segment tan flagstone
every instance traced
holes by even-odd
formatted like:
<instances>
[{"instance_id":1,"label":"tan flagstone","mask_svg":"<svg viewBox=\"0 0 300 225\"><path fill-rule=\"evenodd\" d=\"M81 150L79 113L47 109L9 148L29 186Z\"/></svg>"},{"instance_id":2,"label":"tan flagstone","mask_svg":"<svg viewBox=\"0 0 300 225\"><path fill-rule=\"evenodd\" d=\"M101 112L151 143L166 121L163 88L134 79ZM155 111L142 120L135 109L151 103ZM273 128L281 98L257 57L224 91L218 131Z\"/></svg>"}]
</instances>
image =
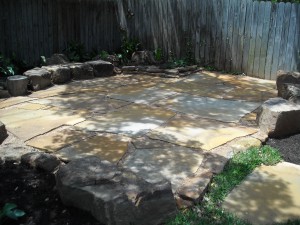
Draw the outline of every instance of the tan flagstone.
<instances>
[{"instance_id":1,"label":"tan flagstone","mask_svg":"<svg viewBox=\"0 0 300 225\"><path fill-rule=\"evenodd\" d=\"M69 112L62 111L42 110L29 110L13 108L14 109L6 109L0 111L1 115L1 120L9 131L14 134L21 139L25 141L34 137L38 135L43 134L55 128L59 127L63 125L73 125L77 123L81 122L86 119L77 115L70 115Z\"/></svg>"},{"instance_id":2,"label":"tan flagstone","mask_svg":"<svg viewBox=\"0 0 300 225\"><path fill-rule=\"evenodd\" d=\"M23 103L16 105L17 108L29 110L36 110L45 109L48 107L45 105L32 103L30 102L25 102L27 103Z\"/></svg>"},{"instance_id":3,"label":"tan flagstone","mask_svg":"<svg viewBox=\"0 0 300 225\"><path fill-rule=\"evenodd\" d=\"M300 166L286 162L282 162L274 166L262 166L256 169L239 185L227 196L223 204L224 209L246 220L255 225L262 224L269 224L286 222L289 219L300 219Z\"/></svg>"},{"instance_id":4,"label":"tan flagstone","mask_svg":"<svg viewBox=\"0 0 300 225\"><path fill-rule=\"evenodd\" d=\"M80 93L61 96L56 96L47 98L39 99L32 101L32 103L42 104L62 108L66 108L78 110L88 110L93 112L106 113L107 111L115 109L129 104L130 103L119 100L109 98L105 95L103 94L99 94L95 95L95 93L88 92L86 93Z\"/></svg>"},{"instance_id":5,"label":"tan flagstone","mask_svg":"<svg viewBox=\"0 0 300 225\"><path fill-rule=\"evenodd\" d=\"M77 130L73 130L69 128L59 129L59 128L48 133L34 138L25 143L27 144L27 145L35 148L45 150L48 152L54 152L75 142L77 142L81 140L90 136L90 135L83 131Z\"/></svg>"},{"instance_id":6,"label":"tan flagstone","mask_svg":"<svg viewBox=\"0 0 300 225\"><path fill-rule=\"evenodd\" d=\"M204 97L200 97L194 96L187 94L179 94L176 96L168 99L162 100L154 104L160 106L169 108L183 113L199 115L200 117L213 119L218 120L225 122L237 122L246 114L251 112L260 106L259 103L240 101L234 101L219 99Z\"/></svg>"},{"instance_id":7,"label":"tan flagstone","mask_svg":"<svg viewBox=\"0 0 300 225\"><path fill-rule=\"evenodd\" d=\"M70 146L63 149L55 153L59 157L67 161L70 161L75 159L93 155L93 156L97 156L103 160L107 160L113 163L117 163L123 156L126 152L128 148L128 143L131 139L124 137L119 137L115 135L108 135L104 136L95 136L79 142L75 143Z\"/></svg>"},{"instance_id":8,"label":"tan flagstone","mask_svg":"<svg viewBox=\"0 0 300 225\"><path fill-rule=\"evenodd\" d=\"M1 109L15 105L25 102L27 102L31 100L34 100L34 98L28 97L21 96L17 97L12 97L0 102L0 109Z\"/></svg>"},{"instance_id":9,"label":"tan flagstone","mask_svg":"<svg viewBox=\"0 0 300 225\"><path fill-rule=\"evenodd\" d=\"M141 149L137 150L128 156L124 161L123 166L129 169L138 174L142 177L149 182L158 182L162 180L162 179L166 179L170 181L172 185L172 189L175 190L179 187L186 178L192 176L197 171L201 164L204 156L200 152L196 152L190 149L182 147L173 147L150 149Z\"/></svg>"},{"instance_id":10,"label":"tan flagstone","mask_svg":"<svg viewBox=\"0 0 300 225\"><path fill-rule=\"evenodd\" d=\"M229 99L244 100L254 102L263 102L270 98L273 98L277 96L277 91L273 89L267 89L264 91L258 89L254 89L257 87L250 88L246 88L238 87L228 92L224 95L224 99Z\"/></svg>"},{"instance_id":11,"label":"tan flagstone","mask_svg":"<svg viewBox=\"0 0 300 225\"><path fill-rule=\"evenodd\" d=\"M49 88L44 90L36 91L38 92L33 92L30 96L30 97L39 98L43 98L50 97L58 95L64 95L72 93L74 93L76 92L75 88L74 90L70 89L67 88L67 85L61 85L52 87Z\"/></svg>"},{"instance_id":12,"label":"tan flagstone","mask_svg":"<svg viewBox=\"0 0 300 225\"><path fill-rule=\"evenodd\" d=\"M158 108L151 107L144 105L132 104L130 105L109 113L102 116L94 117L88 120L78 124L75 127L92 131L98 131L116 133L120 133L130 135L137 135L142 134L148 131L148 130L156 128L163 123L175 115L175 113L169 110Z\"/></svg>"},{"instance_id":13,"label":"tan flagstone","mask_svg":"<svg viewBox=\"0 0 300 225\"><path fill-rule=\"evenodd\" d=\"M189 147L198 148L205 150L210 150L214 148L224 144L238 137L246 136L257 132L257 129L239 126L235 124L223 123L218 121L205 119L177 118L172 118L164 127L160 127L154 130L147 134L150 138L162 140L181 145Z\"/></svg>"}]
</instances>

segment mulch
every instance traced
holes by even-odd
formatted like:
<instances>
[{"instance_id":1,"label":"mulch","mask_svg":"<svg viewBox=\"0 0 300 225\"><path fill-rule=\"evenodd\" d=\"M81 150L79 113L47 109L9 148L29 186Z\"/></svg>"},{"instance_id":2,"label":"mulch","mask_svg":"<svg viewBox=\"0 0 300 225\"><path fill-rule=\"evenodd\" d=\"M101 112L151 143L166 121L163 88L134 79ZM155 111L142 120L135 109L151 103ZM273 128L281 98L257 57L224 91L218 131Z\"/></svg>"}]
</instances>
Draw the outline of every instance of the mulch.
<instances>
[{"instance_id":1,"label":"mulch","mask_svg":"<svg viewBox=\"0 0 300 225\"><path fill-rule=\"evenodd\" d=\"M300 165L300 134L295 134L297 135L292 135L292 136L281 139L274 139L272 138L267 141L266 144L271 146L279 150L282 156L285 161Z\"/></svg>"}]
</instances>

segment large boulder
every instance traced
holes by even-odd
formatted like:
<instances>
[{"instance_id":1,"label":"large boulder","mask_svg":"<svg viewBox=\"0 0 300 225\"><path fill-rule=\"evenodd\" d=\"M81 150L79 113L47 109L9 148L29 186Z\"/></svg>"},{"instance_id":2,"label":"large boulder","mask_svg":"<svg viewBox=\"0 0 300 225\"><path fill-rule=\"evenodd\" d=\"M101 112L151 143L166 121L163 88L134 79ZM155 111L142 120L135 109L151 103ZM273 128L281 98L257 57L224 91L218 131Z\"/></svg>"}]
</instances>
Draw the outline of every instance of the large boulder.
<instances>
[{"instance_id":1,"label":"large boulder","mask_svg":"<svg viewBox=\"0 0 300 225\"><path fill-rule=\"evenodd\" d=\"M8 136L8 134L5 126L0 120L0 145Z\"/></svg>"},{"instance_id":2,"label":"large boulder","mask_svg":"<svg viewBox=\"0 0 300 225\"><path fill-rule=\"evenodd\" d=\"M135 65L143 65L141 64L149 65L154 64L156 63L153 52L149 51L137 51L132 54L131 62L132 61Z\"/></svg>"},{"instance_id":3,"label":"large boulder","mask_svg":"<svg viewBox=\"0 0 300 225\"><path fill-rule=\"evenodd\" d=\"M68 58L63 54L54 54L50 57L45 59L45 64L47 65L51 65L66 64L70 62Z\"/></svg>"},{"instance_id":4,"label":"large boulder","mask_svg":"<svg viewBox=\"0 0 300 225\"><path fill-rule=\"evenodd\" d=\"M51 86L52 82L51 81L51 73L45 69L41 68L35 68L24 72L24 76L27 76L29 79L29 84L32 89L32 90L36 91L47 88L47 87Z\"/></svg>"},{"instance_id":5,"label":"large boulder","mask_svg":"<svg viewBox=\"0 0 300 225\"><path fill-rule=\"evenodd\" d=\"M278 138L294 134L300 132L300 106L292 103L284 99L280 98L273 98L268 100L259 108L257 118L257 122L260 128L260 130L268 134L269 137L274 137Z\"/></svg>"},{"instance_id":6,"label":"large boulder","mask_svg":"<svg viewBox=\"0 0 300 225\"><path fill-rule=\"evenodd\" d=\"M77 80L93 79L94 78L94 74L93 67L91 65L84 63L71 63L66 65L71 69L71 75L72 79Z\"/></svg>"},{"instance_id":7,"label":"large boulder","mask_svg":"<svg viewBox=\"0 0 300 225\"><path fill-rule=\"evenodd\" d=\"M72 161L59 169L56 175L57 188L64 204L76 207L88 211L97 219L102 223L106 224L123 225L136 224L151 225L162 224L168 218L172 216L176 213L176 207L170 183L168 181L152 184L147 182L132 172L119 168L107 161L103 161L96 157L92 156Z\"/></svg>"},{"instance_id":8,"label":"large boulder","mask_svg":"<svg viewBox=\"0 0 300 225\"><path fill-rule=\"evenodd\" d=\"M114 67L112 63L106 61L101 60L97 60L93 61L89 61L85 63L93 67L94 72L94 76L97 77L101 77L112 76L114 73Z\"/></svg>"},{"instance_id":9,"label":"large boulder","mask_svg":"<svg viewBox=\"0 0 300 225\"><path fill-rule=\"evenodd\" d=\"M283 97L284 93L285 93L285 89L284 84L300 84L300 73L298 72L287 72L280 70L277 73L277 77L276 82L278 93L278 97Z\"/></svg>"},{"instance_id":10,"label":"large boulder","mask_svg":"<svg viewBox=\"0 0 300 225\"><path fill-rule=\"evenodd\" d=\"M7 78L7 89L10 95L13 96L21 96L26 95L28 91L27 92L28 80L29 82L28 77L19 75L15 75Z\"/></svg>"},{"instance_id":11,"label":"large boulder","mask_svg":"<svg viewBox=\"0 0 300 225\"><path fill-rule=\"evenodd\" d=\"M54 84L60 84L68 82L71 80L71 71L69 67L68 66L58 65L54 65L50 66L45 66L41 68L45 69L51 73L51 79Z\"/></svg>"}]
</instances>

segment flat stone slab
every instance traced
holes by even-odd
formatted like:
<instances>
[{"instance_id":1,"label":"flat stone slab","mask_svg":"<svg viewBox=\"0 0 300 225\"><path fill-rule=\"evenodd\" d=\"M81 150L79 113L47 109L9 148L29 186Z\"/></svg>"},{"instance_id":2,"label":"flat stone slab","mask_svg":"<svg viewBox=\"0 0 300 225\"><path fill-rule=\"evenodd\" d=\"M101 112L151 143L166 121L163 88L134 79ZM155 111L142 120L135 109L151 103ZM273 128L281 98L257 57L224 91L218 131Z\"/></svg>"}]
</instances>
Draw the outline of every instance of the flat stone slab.
<instances>
[{"instance_id":1,"label":"flat stone slab","mask_svg":"<svg viewBox=\"0 0 300 225\"><path fill-rule=\"evenodd\" d=\"M5 100L0 102L0 109L1 109L15 105L25 102L27 102L31 100L34 100L35 98L26 97L20 96L16 97L9 98Z\"/></svg>"},{"instance_id":2,"label":"flat stone slab","mask_svg":"<svg viewBox=\"0 0 300 225\"><path fill-rule=\"evenodd\" d=\"M190 149L182 147L170 147L172 148L148 149L141 149L137 150L128 156L125 160L123 164L124 167L129 169L136 173L147 181L151 183L161 182L164 178L171 182L173 191L174 191L182 184L183 180L190 176L194 174L200 166L203 159L203 155Z\"/></svg>"},{"instance_id":3,"label":"flat stone slab","mask_svg":"<svg viewBox=\"0 0 300 225\"><path fill-rule=\"evenodd\" d=\"M254 224L269 224L285 222L289 219L300 219L300 166L290 163L284 162L273 166L262 166L256 169L239 185L228 195L223 204L224 209Z\"/></svg>"},{"instance_id":4,"label":"flat stone slab","mask_svg":"<svg viewBox=\"0 0 300 225\"><path fill-rule=\"evenodd\" d=\"M237 124L224 123L213 120L203 119L198 118L196 119L175 117L167 123L164 127L160 127L154 130L147 134L150 138L162 140L181 145L189 147L202 149L205 150L210 150L216 147L224 144L238 137L246 136L257 132L257 129L240 126L236 125Z\"/></svg>"},{"instance_id":5,"label":"flat stone slab","mask_svg":"<svg viewBox=\"0 0 300 225\"><path fill-rule=\"evenodd\" d=\"M133 104L112 112L111 112L102 116L97 116L74 126L80 129L85 129L91 131L99 131L113 133L120 133L125 134L131 136L140 135L146 133L148 130L157 128L159 126L175 115L175 113L169 110L158 108L151 107L143 105Z\"/></svg>"},{"instance_id":6,"label":"flat stone slab","mask_svg":"<svg viewBox=\"0 0 300 225\"><path fill-rule=\"evenodd\" d=\"M128 148L128 144L130 140L130 138L114 135L108 135L104 136L94 136L79 142L75 143L68 147L62 149L55 153L55 155L62 159L67 161L71 161L75 159L83 158L89 156L96 156L102 160L106 160L110 162L115 164L119 162L119 160L123 157L126 152Z\"/></svg>"},{"instance_id":7,"label":"flat stone slab","mask_svg":"<svg viewBox=\"0 0 300 225\"><path fill-rule=\"evenodd\" d=\"M78 142L85 138L89 137L90 135L85 132L77 130L73 130L68 127L61 128L59 128L52 131L44 135L39 136L32 139L25 143L27 144L27 145L38 149L45 150L48 152L55 152L62 148L72 144L75 142Z\"/></svg>"},{"instance_id":8,"label":"flat stone slab","mask_svg":"<svg viewBox=\"0 0 300 225\"><path fill-rule=\"evenodd\" d=\"M15 106L16 108L30 110L39 110L47 108L47 106L45 105L28 102L24 102L26 103L22 103Z\"/></svg>"},{"instance_id":9,"label":"flat stone slab","mask_svg":"<svg viewBox=\"0 0 300 225\"><path fill-rule=\"evenodd\" d=\"M19 109L13 108L15 109L5 109L0 111L1 117L1 121L5 124L8 131L9 131L24 141L28 140L38 135L43 134L47 132L63 125L73 125L77 123L81 122L85 119L77 115L71 115L67 112L62 111L42 110L29 110Z\"/></svg>"},{"instance_id":10,"label":"flat stone slab","mask_svg":"<svg viewBox=\"0 0 300 225\"><path fill-rule=\"evenodd\" d=\"M259 107L261 105L258 103L249 102L241 101L234 101L218 99L211 98L205 97L199 97L193 96L186 94L180 94L178 96L157 102L155 105L163 106L183 113L194 114L198 115L204 118L219 120L225 122L238 122L245 114L249 113Z\"/></svg>"},{"instance_id":11,"label":"flat stone slab","mask_svg":"<svg viewBox=\"0 0 300 225\"><path fill-rule=\"evenodd\" d=\"M85 92L85 93L70 94L68 95L61 96L57 96L41 99L33 100L32 103L47 105L53 106L61 108L67 108L77 110L90 110L91 112L104 113L105 113L110 110L116 109L129 104L128 102L120 101L122 100L111 99L106 96L107 95L102 94L98 94L96 97L94 93Z\"/></svg>"},{"instance_id":12,"label":"flat stone slab","mask_svg":"<svg viewBox=\"0 0 300 225\"><path fill-rule=\"evenodd\" d=\"M149 104L151 103L173 95L173 96L178 94L175 92L170 91L161 89L156 87L146 88L142 86L125 86L127 87L122 87L115 90L113 90L113 92L109 94L109 97L122 100L133 102L140 104Z\"/></svg>"}]
</instances>

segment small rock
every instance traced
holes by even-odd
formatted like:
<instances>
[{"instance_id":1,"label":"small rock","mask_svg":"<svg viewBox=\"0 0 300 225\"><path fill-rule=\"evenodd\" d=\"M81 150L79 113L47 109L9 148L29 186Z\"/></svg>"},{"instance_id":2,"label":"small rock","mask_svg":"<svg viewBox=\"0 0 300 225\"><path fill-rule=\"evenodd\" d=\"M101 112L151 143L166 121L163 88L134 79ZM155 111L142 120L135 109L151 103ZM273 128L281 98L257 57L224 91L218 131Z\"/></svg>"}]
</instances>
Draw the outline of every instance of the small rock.
<instances>
[{"instance_id":1,"label":"small rock","mask_svg":"<svg viewBox=\"0 0 300 225\"><path fill-rule=\"evenodd\" d=\"M296 105L284 99L280 98L273 98L266 101L259 109L257 117L257 122L259 126L261 131L267 133L269 137L283 137L294 134L300 132L300 105Z\"/></svg>"},{"instance_id":2,"label":"small rock","mask_svg":"<svg viewBox=\"0 0 300 225\"><path fill-rule=\"evenodd\" d=\"M24 76L27 76L29 79L29 84L32 89L32 90L36 91L47 88L47 87L51 86L52 82L51 81L51 73L45 69L41 68L35 68L24 72Z\"/></svg>"},{"instance_id":3,"label":"small rock","mask_svg":"<svg viewBox=\"0 0 300 225\"><path fill-rule=\"evenodd\" d=\"M140 65L145 64L149 65L150 64L154 64L156 63L153 52L149 51L137 51L132 54L132 56L131 61L136 65Z\"/></svg>"},{"instance_id":4,"label":"small rock","mask_svg":"<svg viewBox=\"0 0 300 225\"><path fill-rule=\"evenodd\" d=\"M2 144L2 143L8 136L8 134L5 126L0 120L0 144Z\"/></svg>"},{"instance_id":5,"label":"small rock","mask_svg":"<svg viewBox=\"0 0 300 225\"><path fill-rule=\"evenodd\" d=\"M54 54L49 58L46 58L46 62L45 62L47 66L51 65L66 64L70 62L67 57L63 54L56 54L58 53Z\"/></svg>"},{"instance_id":6,"label":"small rock","mask_svg":"<svg viewBox=\"0 0 300 225\"><path fill-rule=\"evenodd\" d=\"M167 181L151 184L142 179L132 172L119 168L107 161L103 161L96 157L92 156L81 159L74 160L59 169L56 175L57 187L61 198L64 204L79 208L89 212L102 223L107 224L125 225L134 224L154 225L161 224L167 219L175 215L177 211L174 198L172 192L170 183Z\"/></svg>"},{"instance_id":7,"label":"small rock","mask_svg":"<svg viewBox=\"0 0 300 225\"><path fill-rule=\"evenodd\" d=\"M164 73L164 70L156 67L148 67L145 71L145 72L152 73Z\"/></svg>"},{"instance_id":8,"label":"small rock","mask_svg":"<svg viewBox=\"0 0 300 225\"><path fill-rule=\"evenodd\" d=\"M193 66L180 67L179 66L178 71L181 73L190 72L188 71L193 71L197 70L197 65L191 65Z\"/></svg>"},{"instance_id":9,"label":"small rock","mask_svg":"<svg viewBox=\"0 0 300 225\"><path fill-rule=\"evenodd\" d=\"M285 83L296 84L300 84L300 73L298 72L287 72L280 70L277 73L277 77L276 82L278 93L278 97L282 97L283 96L282 94L284 91L284 85Z\"/></svg>"},{"instance_id":10,"label":"small rock","mask_svg":"<svg viewBox=\"0 0 300 225\"><path fill-rule=\"evenodd\" d=\"M37 152L31 152L33 153L29 153L22 155L21 159L21 163L32 166L37 168L42 169L50 173L51 173L55 172L62 163L57 157L50 154Z\"/></svg>"},{"instance_id":11,"label":"small rock","mask_svg":"<svg viewBox=\"0 0 300 225\"><path fill-rule=\"evenodd\" d=\"M103 77L112 76L113 74L114 67L112 63L106 61L100 60L97 60L93 61L89 61L84 63L92 66L94 72L94 76L97 77Z\"/></svg>"},{"instance_id":12,"label":"small rock","mask_svg":"<svg viewBox=\"0 0 300 225\"><path fill-rule=\"evenodd\" d=\"M179 73L178 69L167 69L164 71L166 74L173 75L178 75Z\"/></svg>"},{"instance_id":13,"label":"small rock","mask_svg":"<svg viewBox=\"0 0 300 225\"><path fill-rule=\"evenodd\" d=\"M51 79L54 84L60 84L68 82L71 80L71 71L69 67L67 66L58 65L55 65L51 66L45 66L41 68L45 69L51 73Z\"/></svg>"},{"instance_id":14,"label":"small rock","mask_svg":"<svg viewBox=\"0 0 300 225\"><path fill-rule=\"evenodd\" d=\"M123 73L125 71L136 71L137 69L137 67L135 66L123 66L122 69Z\"/></svg>"},{"instance_id":15,"label":"small rock","mask_svg":"<svg viewBox=\"0 0 300 225\"><path fill-rule=\"evenodd\" d=\"M300 103L300 84L285 83L281 86L283 87L279 90L278 91L278 96L279 96L291 102L298 103Z\"/></svg>"},{"instance_id":16,"label":"small rock","mask_svg":"<svg viewBox=\"0 0 300 225\"><path fill-rule=\"evenodd\" d=\"M93 67L91 65L83 63L71 63L66 65L71 69L71 75L72 79L77 80L93 79L94 78L94 74Z\"/></svg>"}]
</instances>

